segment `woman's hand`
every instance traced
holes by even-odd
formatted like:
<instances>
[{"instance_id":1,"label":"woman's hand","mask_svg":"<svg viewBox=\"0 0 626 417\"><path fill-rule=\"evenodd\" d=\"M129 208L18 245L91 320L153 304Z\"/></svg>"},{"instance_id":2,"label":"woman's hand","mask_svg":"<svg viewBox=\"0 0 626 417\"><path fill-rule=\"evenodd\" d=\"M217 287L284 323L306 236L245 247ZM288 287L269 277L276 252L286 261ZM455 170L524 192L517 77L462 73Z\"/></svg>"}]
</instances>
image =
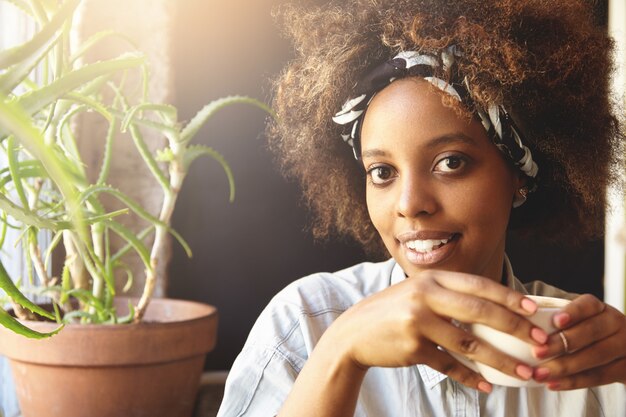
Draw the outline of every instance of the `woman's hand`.
<instances>
[{"instance_id":1,"label":"woman's hand","mask_svg":"<svg viewBox=\"0 0 626 417\"><path fill-rule=\"evenodd\" d=\"M363 369L374 366L383 367L400 367L418 364L425 364L470 387L489 392L492 386L480 375L467 368L438 346L501 370L510 375L525 379L531 378L533 371L529 366L503 353L474 335L459 328L452 323L452 319L467 323L481 323L510 334L535 345L540 345L547 340L547 334L524 318L537 310L535 303L521 294L488 279L468 274L443 271L426 271L417 276L409 278L360 302L341 315L325 334L323 338L332 338L334 347L347 354L355 365Z\"/></svg>"},{"instance_id":2,"label":"woman's hand","mask_svg":"<svg viewBox=\"0 0 626 417\"><path fill-rule=\"evenodd\" d=\"M574 300L554 317L554 325L561 330L567 342L567 353L562 337L557 333L551 335L546 345L533 348L535 356L541 359L566 353L541 365L534 372L535 380L547 383L549 389L564 390L596 386L617 382L626 383L626 317L621 312L590 295L582 295Z\"/></svg>"}]
</instances>

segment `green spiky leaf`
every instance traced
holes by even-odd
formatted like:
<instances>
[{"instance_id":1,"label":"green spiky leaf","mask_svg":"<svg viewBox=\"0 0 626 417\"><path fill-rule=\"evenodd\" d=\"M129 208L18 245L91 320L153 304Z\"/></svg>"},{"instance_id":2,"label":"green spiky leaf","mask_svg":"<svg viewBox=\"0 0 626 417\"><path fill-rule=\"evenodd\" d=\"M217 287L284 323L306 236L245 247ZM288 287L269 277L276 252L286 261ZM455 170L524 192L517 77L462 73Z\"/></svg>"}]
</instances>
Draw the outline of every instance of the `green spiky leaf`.
<instances>
[{"instance_id":1,"label":"green spiky leaf","mask_svg":"<svg viewBox=\"0 0 626 417\"><path fill-rule=\"evenodd\" d=\"M0 262L0 289L4 290L7 294L14 302L34 313L52 320L54 320L54 316L39 306L32 302L21 293L9 276L1 261Z\"/></svg>"},{"instance_id":2,"label":"green spiky leaf","mask_svg":"<svg viewBox=\"0 0 626 417\"><path fill-rule=\"evenodd\" d=\"M250 104L255 106L265 111L275 118L275 114L271 108L261 101L245 96L230 96L215 100L204 106L190 121L184 128L181 134L181 141L184 143L188 143L195 135L202 126L219 110L231 105L239 103Z\"/></svg>"},{"instance_id":3,"label":"green spiky leaf","mask_svg":"<svg viewBox=\"0 0 626 417\"><path fill-rule=\"evenodd\" d=\"M183 162L186 172L192 163L200 156L207 156L219 162L223 169L227 177L230 191L229 201L233 203L235 196L235 185L233 173L229 165L223 156L218 152L212 148L202 145L190 145L185 152Z\"/></svg>"},{"instance_id":4,"label":"green spiky leaf","mask_svg":"<svg viewBox=\"0 0 626 417\"><path fill-rule=\"evenodd\" d=\"M66 22L72 15L74 11L80 2L80 0L69 0L64 2L55 15L33 38L24 44L16 47L0 51L0 69L5 69L17 63L22 62L34 54L44 46Z\"/></svg>"},{"instance_id":5,"label":"green spiky leaf","mask_svg":"<svg viewBox=\"0 0 626 417\"><path fill-rule=\"evenodd\" d=\"M4 310L0 308L0 324L6 328L18 334L29 338L36 339L42 339L50 337L56 334L65 326L61 325L58 328L51 332L47 333L41 333L27 327Z\"/></svg>"}]
</instances>

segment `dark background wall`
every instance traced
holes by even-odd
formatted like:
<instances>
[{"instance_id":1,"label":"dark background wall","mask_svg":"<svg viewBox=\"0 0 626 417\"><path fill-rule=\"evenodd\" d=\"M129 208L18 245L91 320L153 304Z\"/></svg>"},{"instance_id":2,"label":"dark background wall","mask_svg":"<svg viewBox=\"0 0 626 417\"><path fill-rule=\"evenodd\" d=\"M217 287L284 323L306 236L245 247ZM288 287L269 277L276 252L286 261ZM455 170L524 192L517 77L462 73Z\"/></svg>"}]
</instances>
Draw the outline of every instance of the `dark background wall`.
<instances>
[{"instance_id":1,"label":"dark background wall","mask_svg":"<svg viewBox=\"0 0 626 417\"><path fill-rule=\"evenodd\" d=\"M208 356L207 369L228 369L242 346L255 319L273 295L291 281L313 272L337 270L367 259L361 250L348 242L315 243L307 231L308 213L300 203L298 186L283 180L267 150L263 133L266 115L256 108L238 105L221 111L205 126L197 137L198 142L211 146L223 154L232 167L236 181L237 195L234 203L228 203L228 188L226 178L218 164L207 159L196 162L184 184L174 218L174 227L189 241L195 256L190 260L175 243L170 273L169 296L207 302L218 306L220 318L217 348ZM179 108L181 118L188 119L204 104L219 97L235 94L249 95L270 102L269 79L277 74L292 54L292 48L280 35L269 12L280 0L180 0L174 45L175 103ZM602 241L574 251L510 239L508 249L517 275L524 280L542 279L567 290L602 295L603 255ZM604 19L604 2L600 2L600 20Z\"/></svg>"}]
</instances>

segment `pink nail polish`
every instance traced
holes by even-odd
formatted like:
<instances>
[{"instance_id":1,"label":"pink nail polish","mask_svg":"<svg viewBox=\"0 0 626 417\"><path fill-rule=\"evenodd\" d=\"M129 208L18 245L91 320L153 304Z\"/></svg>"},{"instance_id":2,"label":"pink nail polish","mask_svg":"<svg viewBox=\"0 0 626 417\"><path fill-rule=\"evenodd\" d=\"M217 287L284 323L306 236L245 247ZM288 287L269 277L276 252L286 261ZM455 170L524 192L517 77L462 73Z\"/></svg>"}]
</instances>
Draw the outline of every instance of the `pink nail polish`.
<instances>
[{"instance_id":1,"label":"pink nail polish","mask_svg":"<svg viewBox=\"0 0 626 417\"><path fill-rule=\"evenodd\" d=\"M515 368L516 374L520 377L525 380L527 380L531 378L533 374L533 372L531 368L525 365L520 364Z\"/></svg>"},{"instance_id":2,"label":"pink nail polish","mask_svg":"<svg viewBox=\"0 0 626 417\"><path fill-rule=\"evenodd\" d=\"M544 346L537 346L533 347L533 356L538 359L542 359L547 356L549 349L547 345L542 345Z\"/></svg>"},{"instance_id":3,"label":"pink nail polish","mask_svg":"<svg viewBox=\"0 0 626 417\"><path fill-rule=\"evenodd\" d=\"M521 302L521 305L523 309L530 313L534 313L537 309L537 306L535 302L527 298L523 298Z\"/></svg>"},{"instance_id":4,"label":"pink nail polish","mask_svg":"<svg viewBox=\"0 0 626 417\"><path fill-rule=\"evenodd\" d=\"M558 390L560 387L560 383L557 381L552 381L547 384L548 389L553 390Z\"/></svg>"},{"instance_id":5,"label":"pink nail polish","mask_svg":"<svg viewBox=\"0 0 626 417\"><path fill-rule=\"evenodd\" d=\"M488 382L482 381L478 383L478 389L483 392L486 393L490 393L492 390L492 386Z\"/></svg>"},{"instance_id":6,"label":"pink nail polish","mask_svg":"<svg viewBox=\"0 0 626 417\"><path fill-rule=\"evenodd\" d=\"M542 367L541 368L537 368L534 373L534 379L537 381L542 381L548 378L550 371L548 368Z\"/></svg>"},{"instance_id":7,"label":"pink nail polish","mask_svg":"<svg viewBox=\"0 0 626 417\"><path fill-rule=\"evenodd\" d=\"M541 344L545 344L548 338L548 337L547 333L543 330L535 327L531 331L531 337L537 342Z\"/></svg>"},{"instance_id":8,"label":"pink nail polish","mask_svg":"<svg viewBox=\"0 0 626 417\"><path fill-rule=\"evenodd\" d=\"M553 319L554 323L557 328L562 328L566 326L570 321L571 320L571 316L569 314L564 312L560 312L555 315Z\"/></svg>"}]
</instances>

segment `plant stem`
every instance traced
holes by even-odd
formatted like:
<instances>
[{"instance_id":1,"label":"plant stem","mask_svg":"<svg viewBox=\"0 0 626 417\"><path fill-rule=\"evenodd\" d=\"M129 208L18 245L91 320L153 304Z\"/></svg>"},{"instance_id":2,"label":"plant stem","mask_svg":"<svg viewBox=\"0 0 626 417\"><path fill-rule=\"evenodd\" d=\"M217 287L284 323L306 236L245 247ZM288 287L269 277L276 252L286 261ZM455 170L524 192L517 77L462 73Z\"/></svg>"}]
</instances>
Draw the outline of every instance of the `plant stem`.
<instances>
[{"instance_id":1,"label":"plant stem","mask_svg":"<svg viewBox=\"0 0 626 417\"><path fill-rule=\"evenodd\" d=\"M29 243L29 248L31 256L36 272L40 279L41 283L44 287L48 287L50 284L50 278L46 270L46 267L41 256L41 252L36 240L32 239Z\"/></svg>"},{"instance_id":2,"label":"plant stem","mask_svg":"<svg viewBox=\"0 0 626 417\"><path fill-rule=\"evenodd\" d=\"M157 272L158 260L161 259L166 248L168 231L165 227L156 224L155 237L151 252L151 270L146 269L146 279L142 295L136 310L135 322L140 321L143 317L154 292L157 280ZM186 175L186 171L182 162L182 155L186 148L178 146L172 146L174 157L170 164L169 192L165 192L162 208L160 213L159 220L165 224L169 225L175 207L176 201L184 179Z\"/></svg>"},{"instance_id":3,"label":"plant stem","mask_svg":"<svg viewBox=\"0 0 626 417\"><path fill-rule=\"evenodd\" d=\"M74 288L85 289L89 289L89 276L81 257L74 243L71 231L65 230L63 233L63 241L66 252L65 265L68 266L74 287Z\"/></svg>"},{"instance_id":4,"label":"plant stem","mask_svg":"<svg viewBox=\"0 0 626 417\"><path fill-rule=\"evenodd\" d=\"M37 320L37 319L36 315L20 305L13 301L11 301L12 307L16 317L21 320L28 320L32 321Z\"/></svg>"},{"instance_id":5,"label":"plant stem","mask_svg":"<svg viewBox=\"0 0 626 417\"><path fill-rule=\"evenodd\" d=\"M104 228L101 222L97 222L92 227L92 241L93 243L95 256L102 262L105 258L104 235ZM104 280L98 276L93 277L93 284L92 293L96 298L101 299L103 298L104 290Z\"/></svg>"},{"instance_id":6,"label":"plant stem","mask_svg":"<svg viewBox=\"0 0 626 417\"><path fill-rule=\"evenodd\" d=\"M38 240L35 232L35 238L28 238L29 249L31 258L40 281L44 287L48 287L50 284L50 280L45 263L42 258L40 249L38 244ZM36 207L42 185L42 180L38 178L34 183L32 192L29 195L29 199L28 203L30 209L36 209Z\"/></svg>"}]
</instances>

